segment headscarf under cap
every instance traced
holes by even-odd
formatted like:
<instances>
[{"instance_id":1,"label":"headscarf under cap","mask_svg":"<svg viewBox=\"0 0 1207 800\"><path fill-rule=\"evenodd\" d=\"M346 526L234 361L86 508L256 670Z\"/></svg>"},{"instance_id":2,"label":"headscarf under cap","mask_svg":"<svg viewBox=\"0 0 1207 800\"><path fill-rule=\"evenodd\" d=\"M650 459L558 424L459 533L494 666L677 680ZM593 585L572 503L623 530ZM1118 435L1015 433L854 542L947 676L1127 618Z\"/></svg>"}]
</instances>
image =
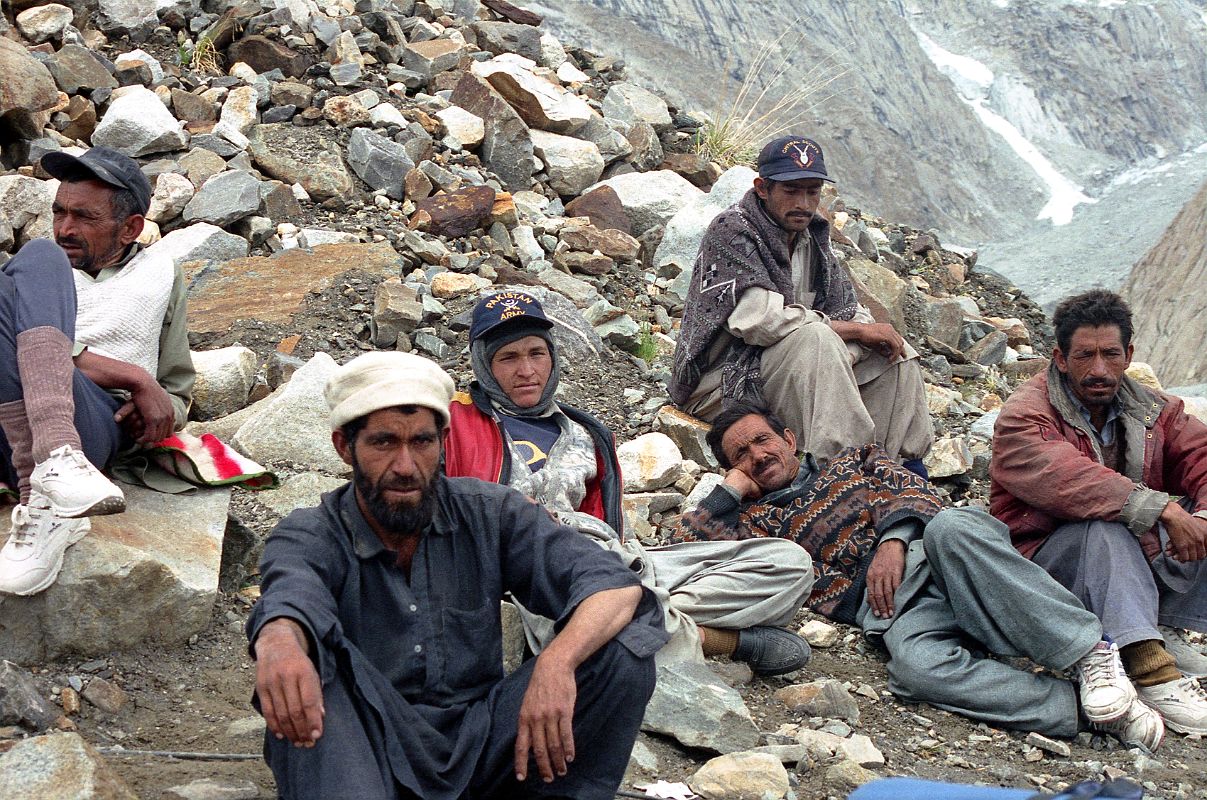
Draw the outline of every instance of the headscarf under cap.
<instances>
[{"instance_id":1,"label":"headscarf under cap","mask_svg":"<svg viewBox=\"0 0 1207 800\"><path fill-rule=\"evenodd\" d=\"M549 329L520 317L512 323L495 329L485 336L475 339L471 346L471 364L477 381L497 410L510 416L525 417L544 417L558 409L554 397L559 382L560 364L556 347ZM538 336L546 342L551 358L551 369L549 378L537 403L527 408L520 408L509 397L496 380L491 369L491 363L496 353L505 346L528 336Z\"/></svg>"}]
</instances>

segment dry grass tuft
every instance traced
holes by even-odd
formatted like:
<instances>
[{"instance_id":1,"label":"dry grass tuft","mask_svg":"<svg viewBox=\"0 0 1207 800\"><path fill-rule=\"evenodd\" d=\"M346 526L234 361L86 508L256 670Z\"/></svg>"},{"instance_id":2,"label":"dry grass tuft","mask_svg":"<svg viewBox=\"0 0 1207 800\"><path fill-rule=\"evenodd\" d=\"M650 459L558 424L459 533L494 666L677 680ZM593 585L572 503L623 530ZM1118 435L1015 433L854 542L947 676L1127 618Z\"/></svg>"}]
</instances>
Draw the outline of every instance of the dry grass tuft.
<instances>
[{"instance_id":1,"label":"dry grass tuft","mask_svg":"<svg viewBox=\"0 0 1207 800\"><path fill-rule=\"evenodd\" d=\"M701 128L697 140L697 153L727 168L739 164L753 166L759 150L766 142L808 123L815 108L833 96L827 89L849 70L840 65L836 56L827 57L803 71L791 63L786 54L800 52L804 36L789 25L788 31L759 48L732 102L722 95L712 119Z\"/></svg>"}]
</instances>

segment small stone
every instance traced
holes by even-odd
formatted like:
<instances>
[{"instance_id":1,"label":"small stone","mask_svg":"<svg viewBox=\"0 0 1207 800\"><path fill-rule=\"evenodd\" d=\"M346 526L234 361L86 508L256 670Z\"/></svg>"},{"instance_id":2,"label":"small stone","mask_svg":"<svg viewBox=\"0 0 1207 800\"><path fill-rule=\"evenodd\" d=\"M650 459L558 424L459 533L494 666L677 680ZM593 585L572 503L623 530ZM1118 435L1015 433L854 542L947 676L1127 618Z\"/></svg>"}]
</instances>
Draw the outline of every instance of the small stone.
<instances>
[{"instance_id":1,"label":"small stone","mask_svg":"<svg viewBox=\"0 0 1207 800\"><path fill-rule=\"evenodd\" d=\"M183 800L253 800L261 795L257 786L253 781L225 779L221 781L204 777L182 785L173 786L167 789L168 797Z\"/></svg>"},{"instance_id":2,"label":"small stone","mask_svg":"<svg viewBox=\"0 0 1207 800\"><path fill-rule=\"evenodd\" d=\"M432 294L438 299L447 299L471 294L475 294L492 285L490 281L475 275L450 272L441 273L432 278L431 285Z\"/></svg>"},{"instance_id":3,"label":"small stone","mask_svg":"<svg viewBox=\"0 0 1207 800\"><path fill-rule=\"evenodd\" d=\"M825 782L844 791L852 790L872 781L878 777L875 773L847 759L827 768L824 776Z\"/></svg>"},{"instance_id":4,"label":"small stone","mask_svg":"<svg viewBox=\"0 0 1207 800\"><path fill-rule=\"evenodd\" d=\"M84 699L101 710L112 715L119 713L125 706L128 701L128 697L125 691L115 684L100 677L94 677L89 682L82 694Z\"/></svg>"},{"instance_id":5,"label":"small stone","mask_svg":"<svg viewBox=\"0 0 1207 800\"><path fill-rule=\"evenodd\" d=\"M645 492L660 489L672 483L677 476L677 469L683 459L679 449L669 437L662 433L655 432L642 435L619 446L617 451L626 492Z\"/></svg>"},{"instance_id":6,"label":"small stone","mask_svg":"<svg viewBox=\"0 0 1207 800\"><path fill-rule=\"evenodd\" d=\"M808 621L798 629L797 633L801 636L813 647L821 649L832 647L837 644L841 634L836 627L820 620L813 619Z\"/></svg>"},{"instance_id":7,"label":"small stone","mask_svg":"<svg viewBox=\"0 0 1207 800\"><path fill-rule=\"evenodd\" d=\"M694 792L709 798L725 798L729 800L763 800L767 798L782 798L789 789L789 781L787 773L779 758L769 753L757 753L748 751L723 755L706 762L687 782Z\"/></svg>"},{"instance_id":8,"label":"small stone","mask_svg":"<svg viewBox=\"0 0 1207 800\"><path fill-rule=\"evenodd\" d=\"M840 751L850 760L866 768L878 767L885 765L885 759L882 753L872 742L870 738L864 735L855 735L843 740Z\"/></svg>"},{"instance_id":9,"label":"small stone","mask_svg":"<svg viewBox=\"0 0 1207 800\"><path fill-rule=\"evenodd\" d=\"M776 691L773 696L793 710L811 716L842 719L854 722L859 721L859 709L857 703L840 682L833 680L822 680L803 684L795 684Z\"/></svg>"}]
</instances>

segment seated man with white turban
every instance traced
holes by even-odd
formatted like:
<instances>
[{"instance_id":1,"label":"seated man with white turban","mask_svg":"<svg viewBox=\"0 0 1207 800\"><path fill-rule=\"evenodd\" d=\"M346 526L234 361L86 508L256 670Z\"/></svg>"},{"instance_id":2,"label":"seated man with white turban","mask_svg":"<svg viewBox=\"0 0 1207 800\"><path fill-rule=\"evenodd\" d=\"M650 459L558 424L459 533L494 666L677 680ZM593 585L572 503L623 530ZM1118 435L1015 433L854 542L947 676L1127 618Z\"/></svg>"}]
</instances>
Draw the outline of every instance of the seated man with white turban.
<instances>
[{"instance_id":1,"label":"seated man with white turban","mask_svg":"<svg viewBox=\"0 0 1207 800\"><path fill-rule=\"evenodd\" d=\"M281 796L293 800L344 798L371 800L543 797L611 800L623 774L656 677L652 657L666 640L656 600L622 564L509 488L468 478L446 478L440 467L453 383L433 362L413 354L378 352L360 356L338 370L326 385L334 447L353 472L353 482L325 495L319 507L295 511L281 522L265 544L260 598L246 626L256 667L256 701L267 722L265 754ZM556 635L542 654L504 678L499 603L505 592L556 622Z\"/></svg>"}]
</instances>

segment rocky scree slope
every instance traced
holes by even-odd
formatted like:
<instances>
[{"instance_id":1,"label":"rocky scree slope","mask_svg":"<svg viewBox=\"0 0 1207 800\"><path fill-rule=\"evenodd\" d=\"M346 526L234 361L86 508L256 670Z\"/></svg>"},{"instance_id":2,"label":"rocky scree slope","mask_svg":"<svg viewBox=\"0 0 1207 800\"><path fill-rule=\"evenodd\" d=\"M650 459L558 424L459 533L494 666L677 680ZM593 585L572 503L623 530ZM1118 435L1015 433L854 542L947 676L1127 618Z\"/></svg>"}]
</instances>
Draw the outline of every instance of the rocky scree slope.
<instances>
[{"instance_id":1,"label":"rocky scree slope","mask_svg":"<svg viewBox=\"0 0 1207 800\"><path fill-rule=\"evenodd\" d=\"M960 241L1004 240L1028 226L1048 200L1047 184L972 108L981 105L1018 130L1061 175L1093 196L1121 171L1196 147L1207 139L1207 125L1200 110L1207 93L1207 29L1202 1L1073 3L1038 0L912 0L894 3L853 3L829 0L804 6L779 0L751 3L728 0L675 0L654 4L625 0L538 0L557 32L598 43L625 58L636 81L675 94L687 106L718 116L764 46L784 35L774 53L795 63L791 78L776 86L777 95L816 69L818 77L837 79L816 94L817 104L802 124L825 145L828 163L849 196L891 217L924 229L933 227ZM922 36L955 55L980 62L953 82L928 57Z\"/></svg>"},{"instance_id":2,"label":"rocky scree slope","mask_svg":"<svg viewBox=\"0 0 1207 800\"><path fill-rule=\"evenodd\" d=\"M229 512L209 617L144 645L113 652L84 637L23 657L0 676L0 784L25 797L61 797L60 784L37 793L39 747L60 752L78 775L103 774L111 796L202 797L206 781L222 784L208 796L272 796L271 778L255 759L223 766L96 754L91 747L254 754L262 728L247 707L252 673L238 628L257 592L254 561L274 521L346 479L330 448L320 388L336 364L374 348L413 350L436 360L467 385L467 313L480 293L509 285L537 292L559 321L565 399L597 414L618 433L626 476L626 528L649 544L720 477L701 444L703 427L664 408L666 376L694 248L710 217L750 186L750 171L721 169L689 153L698 122L629 82L618 60L558 43L532 14L500 2L359 2L166 6L157 12L115 0L75 9L51 4L20 6L0 41L0 74L23 76L0 92L4 174L0 175L0 246L10 253L32 238L49 235L53 184L35 166L44 152L104 144L136 156L156 188L145 241L182 265L190 279L190 328L199 378L192 430L216 432L283 476L281 491L235 495ZM1194 746L1172 741L1158 762L1086 733L1067 749L892 701L881 662L852 632L819 625L802 611L820 655L804 674L763 682L728 664L664 673L627 781L670 776L703 785L728 764L732 783L709 796L736 797L761 774L773 796L835 797L878 774L912 774L1055 787L1080 777L1131 773L1168 798L1193 796L1188 777L1207 766ZM937 235L880 219L838 196L828 196L837 252L877 317L895 323L923 353L930 404L941 439L928 463L940 491L954 504L983 503L993 411L1018 383L1044 366L1049 334L1043 314L1014 287L976 268L975 256L946 250ZM75 588L55 586L45 594L62 609L76 608ZM49 729L82 732L83 738L27 737ZM717 752L730 760L702 767Z\"/></svg>"},{"instance_id":3,"label":"rocky scree slope","mask_svg":"<svg viewBox=\"0 0 1207 800\"><path fill-rule=\"evenodd\" d=\"M1207 354L1202 346L1207 334L1207 241L1207 184L1204 185L1171 223L1159 242L1135 265L1122 291L1131 302L1137 321L1136 332L1137 356L1150 362L1157 373L1168 383L1176 385L1207 383Z\"/></svg>"}]
</instances>

